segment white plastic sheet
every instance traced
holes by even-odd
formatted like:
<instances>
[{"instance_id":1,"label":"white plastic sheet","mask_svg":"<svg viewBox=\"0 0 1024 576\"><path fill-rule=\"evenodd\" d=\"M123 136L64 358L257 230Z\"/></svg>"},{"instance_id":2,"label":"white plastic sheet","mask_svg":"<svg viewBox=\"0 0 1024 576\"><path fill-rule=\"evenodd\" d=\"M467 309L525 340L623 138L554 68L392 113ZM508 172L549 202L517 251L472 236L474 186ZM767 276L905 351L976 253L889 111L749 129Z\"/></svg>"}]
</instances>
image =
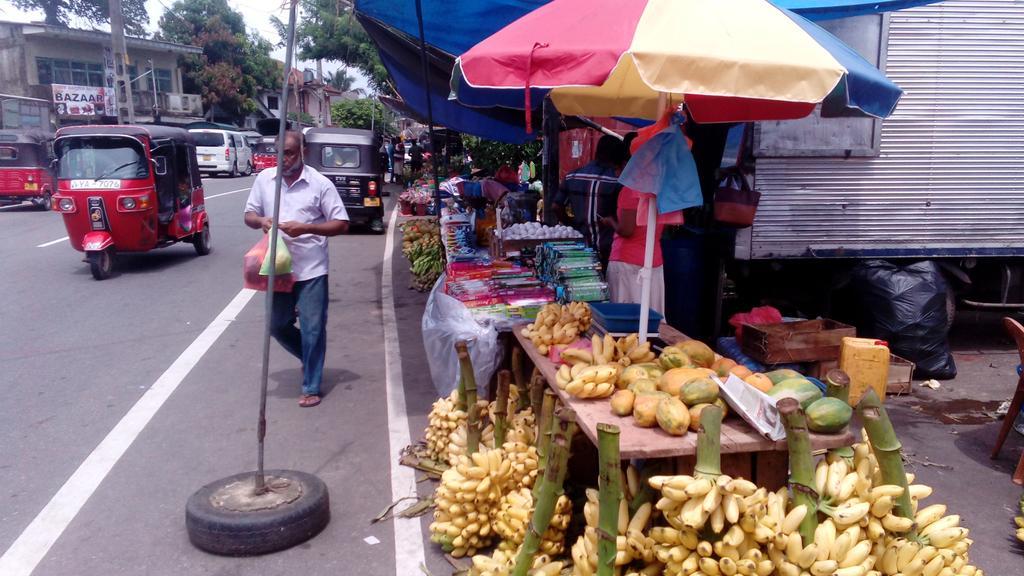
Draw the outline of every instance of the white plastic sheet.
<instances>
[{"instance_id":1,"label":"white plastic sheet","mask_svg":"<svg viewBox=\"0 0 1024 576\"><path fill-rule=\"evenodd\" d=\"M736 376L730 374L729 378L723 382L719 379L720 389L728 404L733 409L759 433L770 440L777 441L786 438L786 432L775 404L778 399L772 397L748 385Z\"/></svg>"},{"instance_id":2,"label":"white plastic sheet","mask_svg":"<svg viewBox=\"0 0 1024 576\"><path fill-rule=\"evenodd\" d=\"M498 333L491 322L479 323L461 302L444 293L445 277L443 273L433 288L427 301L421 324L423 341L429 365L432 380L439 395L446 397L457 388L460 375L459 361L454 346L460 339L467 342L474 369L479 395L482 399L488 394L488 384L500 364L502 351L498 341Z\"/></svg>"}]
</instances>

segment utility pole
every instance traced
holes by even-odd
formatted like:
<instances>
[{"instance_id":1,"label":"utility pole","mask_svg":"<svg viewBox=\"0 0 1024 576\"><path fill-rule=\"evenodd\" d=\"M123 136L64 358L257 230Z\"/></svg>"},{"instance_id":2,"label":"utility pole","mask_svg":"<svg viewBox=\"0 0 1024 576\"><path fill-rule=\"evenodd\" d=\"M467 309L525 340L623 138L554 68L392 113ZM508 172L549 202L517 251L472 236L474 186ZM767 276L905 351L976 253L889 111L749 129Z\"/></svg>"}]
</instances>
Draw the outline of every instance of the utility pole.
<instances>
[{"instance_id":1,"label":"utility pole","mask_svg":"<svg viewBox=\"0 0 1024 576\"><path fill-rule=\"evenodd\" d=\"M157 89L157 84L155 74L155 65L152 59L148 60L150 68L150 73L152 81L152 89L154 101L153 106L153 123L157 125L160 121L160 114L159 101Z\"/></svg>"},{"instance_id":2,"label":"utility pole","mask_svg":"<svg viewBox=\"0 0 1024 576\"><path fill-rule=\"evenodd\" d=\"M327 120L328 116L326 111L325 102L325 95L323 69L321 59L317 59L316 62L317 86L317 92L319 103L319 111L318 126L323 127L327 125Z\"/></svg>"},{"instance_id":3,"label":"utility pole","mask_svg":"<svg viewBox=\"0 0 1024 576\"><path fill-rule=\"evenodd\" d=\"M118 124L135 124L134 113L130 80L128 68L128 59L124 29L124 21L121 0L109 0L109 6L112 44L115 66L117 101ZM125 102L126 114L122 112L121 101Z\"/></svg>"}]
</instances>

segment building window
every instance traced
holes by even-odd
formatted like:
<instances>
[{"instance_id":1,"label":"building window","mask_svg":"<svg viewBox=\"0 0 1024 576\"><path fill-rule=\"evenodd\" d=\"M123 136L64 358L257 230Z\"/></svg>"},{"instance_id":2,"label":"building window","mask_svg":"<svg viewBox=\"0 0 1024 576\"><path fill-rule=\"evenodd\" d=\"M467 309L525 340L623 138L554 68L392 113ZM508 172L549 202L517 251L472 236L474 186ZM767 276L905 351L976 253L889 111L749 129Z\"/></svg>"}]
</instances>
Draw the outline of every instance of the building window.
<instances>
[{"instance_id":1,"label":"building window","mask_svg":"<svg viewBox=\"0 0 1024 576\"><path fill-rule=\"evenodd\" d=\"M138 92L143 92L152 93L153 89L153 80L149 74L138 79L139 73L136 67L133 65L128 67L130 79L136 80L132 85L132 90ZM155 73L157 90L160 93L173 93L172 71L168 69L163 69L157 68ZM146 67L144 73L150 71L150 68Z\"/></svg>"},{"instance_id":2,"label":"building window","mask_svg":"<svg viewBox=\"0 0 1024 576\"><path fill-rule=\"evenodd\" d=\"M267 108L271 110L279 110L279 96L267 96Z\"/></svg>"},{"instance_id":3,"label":"building window","mask_svg":"<svg viewBox=\"0 0 1024 576\"><path fill-rule=\"evenodd\" d=\"M104 86L103 64L38 57L37 62L38 77L40 85L63 84L100 87Z\"/></svg>"}]
</instances>

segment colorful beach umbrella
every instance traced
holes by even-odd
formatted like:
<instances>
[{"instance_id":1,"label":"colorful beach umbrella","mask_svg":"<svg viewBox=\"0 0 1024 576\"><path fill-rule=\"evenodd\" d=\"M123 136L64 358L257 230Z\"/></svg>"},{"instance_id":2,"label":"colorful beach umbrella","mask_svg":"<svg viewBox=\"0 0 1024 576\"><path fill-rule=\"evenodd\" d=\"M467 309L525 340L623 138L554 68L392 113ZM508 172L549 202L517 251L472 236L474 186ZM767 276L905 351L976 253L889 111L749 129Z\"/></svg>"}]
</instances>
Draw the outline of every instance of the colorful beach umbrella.
<instances>
[{"instance_id":1,"label":"colorful beach umbrella","mask_svg":"<svg viewBox=\"0 0 1024 576\"><path fill-rule=\"evenodd\" d=\"M457 100L476 106L510 105L509 90L524 92L516 107L533 109L548 92L562 114L657 118L659 96L667 95L671 103L685 102L690 115L698 122L732 122L793 119L809 115L819 103L826 115L888 117L903 92L879 71L833 35L804 18L764 0L554 0L504 27L460 56L453 71L452 88Z\"/></svg>"}]
</instances>

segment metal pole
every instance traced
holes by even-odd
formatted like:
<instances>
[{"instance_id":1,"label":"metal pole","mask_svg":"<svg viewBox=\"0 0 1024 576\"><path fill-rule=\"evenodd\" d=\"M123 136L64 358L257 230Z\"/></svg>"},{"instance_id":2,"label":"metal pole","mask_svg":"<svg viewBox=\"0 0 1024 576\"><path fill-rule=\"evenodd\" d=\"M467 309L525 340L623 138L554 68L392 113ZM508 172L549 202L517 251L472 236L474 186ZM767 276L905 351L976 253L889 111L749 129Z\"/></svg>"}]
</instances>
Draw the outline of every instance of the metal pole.
<instances>
[{"instance_id":1,"label":"metal pole","mask_svg":"<svg viewBox=\"0 0 1024 576\"><path fill-rule=\"evenodd\" d=\"M117 93L117 115L119 124L124 124L126 119L128 124L134 124L134 107L132 97L131 85L127 68L128 60L124 29L124 21L121 0L109 0L112 46L115 63L116 87ZM120 97L123 93L127 111L127 115L122 115L120 101Z\"/></svg>"},{"instance_id":2,"label":"metal pole","mask_svg":"<svg viewBox=\"0 0 1024 576\"><path fill-rule=\"evenodd\" d=\"M148 60L150 67L150 72L152 79L152 88L154 101L153 108L154 124L160 122L159 109L159 102L157 90L157 85L155 75L155 65L152 59Z\"/></svg>"},{"instance_id":3,"label":"metal pole","mask_svg":"<svg viewBox=\"0 0 1024 576\"><path fill-rule=\"evenodd\" d=\"M421 0L416 0L416 10L418 23L421 57L424 79L424 90L427 105L428 127L432 151L433 159L432 163L434 175L434 181L435 203L437 210L437 215L440 216L441 208L441 200L439 184L440 180L438 170L438 165L436 154L433 150L434 125L432 111L432 104L429 84L429 67L426 49L422 8L422 4Z\"/></svg>"},{"instance_id":4,"label":"metal pole","mask_svg":"<svg viewBox=\"0 0 1024 576\"><path fill-rule=\"evenodd\" d=\"M266 491L264 472L264 442L266 434L266 405L268 382L270 345L271 336L270 332L274 297L274 286L276 275L276 246L279 232L277 227L279 218L284 162L284 141L287 128L287 111L289 88L289 78L293 56L296 20L297 0L291 0L290 7L286 55L282 85L281 108L282 112L279 122L277 145L277 172L275 178L275 188L272 224L270 232L268 257L273 264L269 268L269 272L265 303L265 319L261 379L260 408L258 426L258 460L255 481L255 490L258 494Z\"/></svg>"},{"instance_id":5,"label":"metal pole","mask_svg":"<svg viewBox=\"0 0 1024 576\"><path fill-rule=\"evenodd\" d=\"M552 208L552 201L559 187L559 160L560 128L561 118L559 113L555 108L549 96L543 101L543 135L542 178L544 199L542 221L548 224L555 224L555 214Z\"/></svg>"}]
</instances>

